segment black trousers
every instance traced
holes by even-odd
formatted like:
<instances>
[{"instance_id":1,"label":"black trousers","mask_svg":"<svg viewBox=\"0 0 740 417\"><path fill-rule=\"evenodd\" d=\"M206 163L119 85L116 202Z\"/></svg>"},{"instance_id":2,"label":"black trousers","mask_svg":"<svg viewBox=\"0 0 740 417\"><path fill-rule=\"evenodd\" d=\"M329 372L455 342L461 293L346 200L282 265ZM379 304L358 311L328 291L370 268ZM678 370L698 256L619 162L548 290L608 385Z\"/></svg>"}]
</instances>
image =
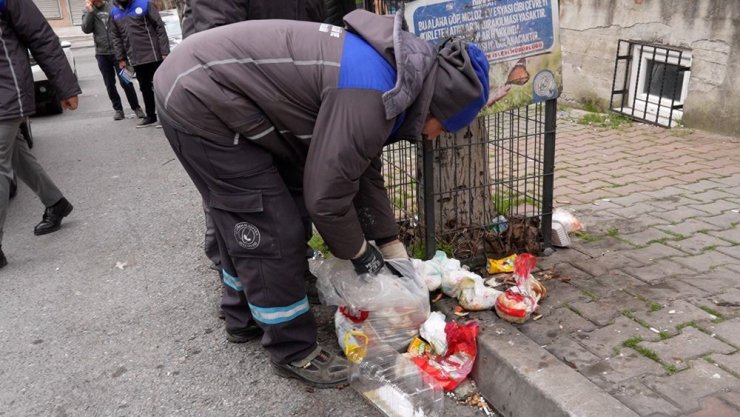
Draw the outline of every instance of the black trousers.
<instances>
[{"instance_id":1,"label":"black trousers","mask_svg":"<svg viewBox=\"0 0 740 417\"><path fill-rule=\"evenodd\" d=\"M113 55L96 55L97 63L105 84L108 96L111 101L114 110L118 111L123 110L121 99L116 87L117 72L119 69L118 62ZM132 110L138 109L140 107L133 83L128 83L120 82L126 96L128 102Z\"/></svg>"},{"instance_id":2,"label":"black trousers","mask_svg":"<svg viewBox=\"0 0 740 417\"><path fill-rule=\"evenodd\" d=\"M233 137L219 142L181 132L173 128L164 117L162 126L172 148L209 208L215 229L215 237L219 248L224 285L222 304L227 328L240 328L253 321L266 331L261 341L275 362L286 363L305 358L316 346L316 323L305 294L304 275L306 260L305 232L301 212L270 154L247 139L238 140L235 145Z\"/></svg>"},{"instance_id":3,"label":"black trousers","mask_svg":"<svg viewBox=\"0 0 740 417\"><path fill-rule=\"evenodd\" d=\"M145 106L145 112L148 117L156 117L155 99L153 89L153 77L155 72L161 63L161 61L160 61L134 66Z\"/></svg>"}]
</instances>

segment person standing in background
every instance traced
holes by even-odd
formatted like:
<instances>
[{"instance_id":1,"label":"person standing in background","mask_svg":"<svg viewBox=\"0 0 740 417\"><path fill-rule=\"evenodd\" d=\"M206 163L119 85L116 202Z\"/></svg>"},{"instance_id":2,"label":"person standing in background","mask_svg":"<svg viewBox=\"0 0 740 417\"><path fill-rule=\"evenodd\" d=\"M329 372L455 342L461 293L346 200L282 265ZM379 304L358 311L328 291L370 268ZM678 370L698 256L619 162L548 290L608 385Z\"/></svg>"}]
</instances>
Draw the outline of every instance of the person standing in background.
<instances>
[{"instance_id":1,"label":"person standing in background","mask_svg":"<svg viewBox=\"0 0 740 417\"><path fill-rule=\"evenodd\" d=\"M184 0L181 24L184 39L193 34L220 26L247 20L276 19L296 20L322 22L325 18L325 0L294 0L290 1L252 0L223 0L219 1L203 0ZM205 253L212 263L212 268L218 270L223 286L223 293L219 313L226 321L226 335L228 340L234 343L243 343L254 339L262 334L261 329L245 318L250 317L246 300L240 285L224 277L221 268L221 256L215 235L215 230L208 203L204 200L203 205L206 228L204 243ZM312 237L312 226L303 202L302 177L296 176L289 177L290 170L282 169L286 176L285 181L301 213L306 243ZM319 301L316 286L316 277L311 274L306 259L305 270L305 284L310 302L316 305ZM313 255L313 251L307 246L307 256Z\"/></svg>"},{"instance_id":2,"label":"person standing in background","mask_svg":"<svg viewBox=\"0 0 740 417\"><path fill-rule=\"evenodd\" d=\"M74 74L68 63L58 38L36 5L30 0L0 0L0 244L3 238L3 226L6 218L13 172L36 193L46 207L42 220L34 229L34 235L42 235L59 230L63 218L70 214L73 208L30 151L28 143L20 131L20 127L27 117L35 112L34 85L28 51L39 64L60 98L62 109L75 110L78 105L78 96L81 90ZM0 245L0 269L8 264Z\"/></svg>"},{"instance_id":3,"label":"person standing in background","mask_svg":"<svg viewBox=\"0 0 740 417\"><path fill-rule=\"evenodd\" d=\"M136 72L145 106L146 114L136 127L146 127L154 125L157 121L152 82L156 70L169 53L169 42L164 24L155 5L150 0L115 0L115 5L111 11L112 17L111 21L112 47L120 69L126 68L128 59Z\"/></svg>"},{"instance_id":4,"label":"person standing in background","mask_svg":"<svg viewBox=\"0 0 740 417\"><path fill-rule=\"evenodd\" d=\"M95 57L114 110L114 120L124 120L124 114L120 96L116 88L116 75L118 71L118 64L112 50L111 23L111 14L112 6L109 0L86 0L85 7L83 12L81 28L84 33L88 34L92 33L95 45ZM132 82L121 81L121 85L131 108L138 118L142 119L146 116L139 104L134 86Z\"/></svg>"}]
</instances>

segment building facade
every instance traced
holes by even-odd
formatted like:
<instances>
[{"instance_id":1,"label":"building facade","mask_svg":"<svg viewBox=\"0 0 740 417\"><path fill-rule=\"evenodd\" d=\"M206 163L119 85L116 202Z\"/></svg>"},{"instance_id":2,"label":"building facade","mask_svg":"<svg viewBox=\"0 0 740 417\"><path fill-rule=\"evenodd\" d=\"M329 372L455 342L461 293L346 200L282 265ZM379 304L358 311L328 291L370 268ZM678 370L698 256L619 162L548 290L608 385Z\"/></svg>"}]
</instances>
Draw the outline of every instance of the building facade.
<instances>
[{"instance_id":1,"label":"building facade","mask_svg":"<svg viewBox=\"0 0 740 417\"><path fill-rule=\"evenodd\" d=\"M82 12L85 4L85 0L33 0L44 15L52 27L62 27L76 25L81 25Z\"/></svg>"},{"instance_id":2,"label":"building facade","mask_svg":"<svg viewBox=\"0 0 740 417\"><path fill-rule=\"evenodd\" d=\"M664 104L663 109L674 107L673 118L680 125L740 136L740 0L560 0L561 41L563 52L563 100L578 102L600 102L603 108L613 108L619 103L648 113L657 104ZM620 39L623 45L622 51L617 49Z\"/></svg>"},{"instance_id":3,"label":"building facade","mask_svg":"<svg viewBox=\"0 0 740 417\"><path fill-rule=\"evenodd\" d=\"M44 15L51 26L56 28L63 27L81 25L82 15L85 4L85 0L33 0L34 2ZM155 0L154 2L160 10L175 8L179 0Z\"/></svg>"}]
</instances>

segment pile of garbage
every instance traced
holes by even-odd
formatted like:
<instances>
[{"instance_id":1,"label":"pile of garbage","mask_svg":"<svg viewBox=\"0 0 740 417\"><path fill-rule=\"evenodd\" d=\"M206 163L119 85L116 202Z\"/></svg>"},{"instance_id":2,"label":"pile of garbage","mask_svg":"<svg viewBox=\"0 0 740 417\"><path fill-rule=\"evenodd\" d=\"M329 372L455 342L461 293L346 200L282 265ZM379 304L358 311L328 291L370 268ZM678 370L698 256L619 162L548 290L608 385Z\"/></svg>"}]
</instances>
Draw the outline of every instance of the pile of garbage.
<instances>
[{"instance_id":1,"label":"pile of garbage","mask_svg":"<svg viewBox=\"0 0 740 417\"><path fill-rule=\"evenodd\" d=\"M335 325L338 343L351 363L350 385L385 414L394 417L433 417L443 415L444 393L453 391L471 372L476 359L479 324L474 319L466 322L447 321L442 313L430 311L430 292L439 291L457 299L461 310L494 310L501 318L520 324L529 319L547 293L546 288L530 273L536 265L536 257L527 253L489 261L488 272L512 274L512 278L500 282L497 277L485 280L439 250L431 260L405 259L391 259L377 276L356 275L350 262L337 259L320 259L311 261L311 270L318 278L319 295L323 304L337 306Z\"/></svg>"},{"instance_id":2,"label":"pile of garbage","mask_svg":"<svg viewBox=\"0 0 740 417\"><path fill-rule=\"evenodd\" d=\"M337 259L321 259L311 261L311 270L318 278L317 284L322 304L338 306L335 316L335 326L338 342L351 364L350 385L386 415L394 417L429 417L442 416L444 411L444 392L450 391L467 378L475 362L479 327L475 320L464 323L446 322L444 314L430 311L429 290L417 269L418 264L411 260L387 260L392 269L383 268L377 276L356 275L349 262Z\"/></svg>"},{"instance_id":3,"label":"pile of garbage","mask_svg":"<svg viewBox=\"0 0 740 417\"><path fill-rule=\"evenodd\" d=\"M514 323L524 323L537 309L540 300L546 297L547 293L546 287L531 274L536 265L536 257L530 254L513 255L499 260L488 259L488 272L492 274L513 273L513 284L507 290L498 290L509 280L499 281L499 276L486 280L479 275L462 266L459 260L448 258L444 252L438 250L434 257L429 261L412 260L430 292L440 289L446 295L457 299L462 310L477 311L494 309L501 318Z\"/></svg>"}]
</instances>

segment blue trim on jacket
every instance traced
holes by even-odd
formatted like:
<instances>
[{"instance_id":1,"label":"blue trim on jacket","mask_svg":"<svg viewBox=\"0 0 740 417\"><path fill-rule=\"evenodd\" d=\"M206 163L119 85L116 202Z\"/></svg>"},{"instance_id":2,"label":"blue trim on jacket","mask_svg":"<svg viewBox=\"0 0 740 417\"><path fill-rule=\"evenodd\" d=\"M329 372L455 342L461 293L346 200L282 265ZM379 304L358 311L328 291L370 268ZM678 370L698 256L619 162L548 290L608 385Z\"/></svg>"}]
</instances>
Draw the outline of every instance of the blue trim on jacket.
<instances>
[{"instance_id":1,"label":"blue trim on jacket","mask_svg":"<svg viewBox=\"0 0 740 417\"><path fill-rule=\"evenodd\" d=\"M6 7L6 0L0 0L0 13L5 11Z\"/></svg>"},{"instance_id":2,"label":"blue trim on jacket","mask_svg":"<svg viewBox=\"0 0 740 417\"><path fill-rule=\"evenodd\" d=\"M111 11L111 15L114 20L119 20L125 17L134 17L147 15L149 6L149 0L133 0L129 6L125 10L120 8L117 6L113 6Z\"/></svg>"},{"instance_id":3,"label":"blue trim on jacket","mask_svg":"<svg viewBox=\"0 0 740 417\"><path fill-rule=\"evenodd\" d=\"M395 84L397 76L396 70L387 60L362 38L350 32L345 32L345 36L339 74L338 89L369 89L384 92L391 90ZM389 138L393 138L405 119L405 112L397 116Z\"/></svg>"}]
</instances>

